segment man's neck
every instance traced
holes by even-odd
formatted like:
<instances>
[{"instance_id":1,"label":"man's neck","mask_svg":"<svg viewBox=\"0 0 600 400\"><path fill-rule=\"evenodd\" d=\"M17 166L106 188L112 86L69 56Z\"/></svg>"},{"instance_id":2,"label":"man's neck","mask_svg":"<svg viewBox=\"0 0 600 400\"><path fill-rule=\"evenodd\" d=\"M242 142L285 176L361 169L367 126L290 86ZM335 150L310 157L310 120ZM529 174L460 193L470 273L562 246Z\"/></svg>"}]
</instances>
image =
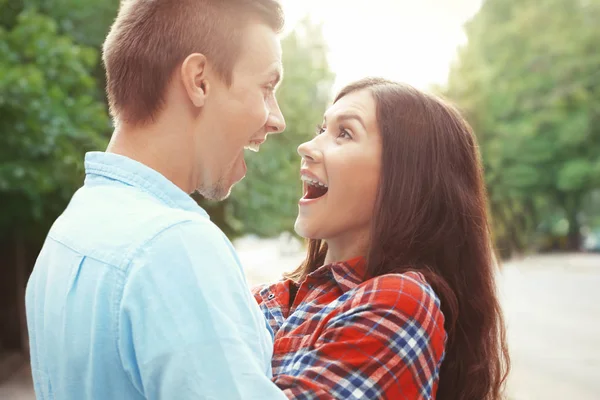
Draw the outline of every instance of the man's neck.
<instances>
[{"instance_id":1,"label":"man's neck","mask_svg":"<svg viewBox=\"0 0 600 400\"><path fill-rule=\"evenodd\" d=\"M141 127L120 127L114 132L106 151L112 153L122 155L139 162L157 171L187 193L191 193L194 189L193 166L188 155L190 148L182 144L181 132L174 132L173 128L168 129L160 124L154 124Z\"/></svg>"}]
</instances>

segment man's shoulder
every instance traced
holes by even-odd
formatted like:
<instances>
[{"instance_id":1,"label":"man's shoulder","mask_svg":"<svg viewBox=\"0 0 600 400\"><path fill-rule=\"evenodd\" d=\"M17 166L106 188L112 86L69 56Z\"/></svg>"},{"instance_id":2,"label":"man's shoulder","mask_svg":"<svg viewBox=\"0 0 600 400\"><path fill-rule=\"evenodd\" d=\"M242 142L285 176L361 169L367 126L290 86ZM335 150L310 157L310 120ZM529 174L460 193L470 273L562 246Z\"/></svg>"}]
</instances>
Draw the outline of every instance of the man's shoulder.
<instances>
[{"instance_id":1,"label":"man's shoulder","mask_svg":"<svg viewBox=\"0 0 600 400\"><path fill-rule=\"evenodd\" d=\"M177 282L181 285L180 289L186 287L195 293L199 289L206 295L210 294L216 296L224 291L237 292L240 296L243 291L249 295L244 273L236 252L231 243L220 229L210 221L195 218L191 218L165 227L155 233L152 237L148 236L144 242L135 248L126 259L126 265L124 269L128 282L135 282L132 287L152 285L167 280L173 284ZM163 289L168 287L161 283Z\"/></svg>"},{"instance_id":2,"label":"man's shoulder","mask_svg":"<svg viewBox=\"0 0 600 400\"><path fill-rule=\"evenodd\" d=\"M207 218L192 212L182 211L176 210L176 211L160 217L161 223L152 225L144 239L142 247L150 249L165 249L171 251L178 249L190 251L202 248L205 253L209 250L213 250L218 253L224 250L234 250L229 240L219 227Z\"/></svg>"},{"instance_id":3,"label":"man's shoulder","mask_svg":"<svg viewBox=\"0 0 600 400\"><path fill-rule=\"evenodd\" d=\"M219 265L222 273L229 271L237 274L241 268L241 263L233 245L221 229L208 218L200 214L183 210L170 210L166 215L159 218L160 223L152 223L145 232L136 245L132 247L127 262L134 266L139 266L165 259L165 257L178 267L183 267L187 264L196 270L211 266ZM230 266L233 270L225 267Z\"/></svg>"},{"instance_id":4,"label":"man's shoulder","mask_svg":"<svg viewBox=\"0 0 600 400\"><path fill-rule=\"evenodd\" d=\"M153 212L148 219L141 219L134 231L129 247L122 260L123 267L127 269L132 262L146 254L153 254L155 258L164 255L174 255L178 253L191 255L201 253L203 260L218 256L222 258L226 255L230 255L234 252L233 247L223 232L206 216L190 211L162 207Z\"/></svg>"},{"instance_id":5,"label":"man's shoulder","mask_svg":"<svg viewBox=\"0 0 600 400\"><path fill-rule=\"evenodd\" d=\"M204 213L174 208L169 206L152 196L137 189L125 187L89 188L84 187L76 193L65 211L51 229L49 236L82 254L113 265L120 268L126 268L129 261L142 248L159 237L164 237L166 232L181 225L187 225L186 230L194 230L203 237L218 237L222 239L223 233Z\"/></svg>"}]
</instances>

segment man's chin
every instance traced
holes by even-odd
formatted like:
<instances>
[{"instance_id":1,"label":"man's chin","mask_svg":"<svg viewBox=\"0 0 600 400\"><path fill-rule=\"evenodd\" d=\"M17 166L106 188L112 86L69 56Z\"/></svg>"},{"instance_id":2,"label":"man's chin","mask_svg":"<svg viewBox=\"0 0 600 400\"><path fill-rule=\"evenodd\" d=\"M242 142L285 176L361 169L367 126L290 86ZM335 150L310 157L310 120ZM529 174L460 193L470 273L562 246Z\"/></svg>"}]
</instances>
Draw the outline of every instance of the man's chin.
<instances>
[{"instance_id":1,"label":"man's chin","mask_svg":"<svg viewBox=\"0 0 600 400\"><path fill-rule=\"evenodd\" d=\"M211 201L222 201L226 199L230 196L233 185L228 185L228 187L224 187L220 185L210 188L200 188L196 191L204 198Z\"/></svg>"},{"instance_id":2,"label":"man's chin","mask_svg":"<svg viewBox=\"0 0 600 400\"><path fill-rule=\"evenodd\" d=\"M205 196L205 197L207 200L219 202L225 200L230 196L230 192L228 192L228 193L220 195L214 195L210 197Z\"/></svg>"}]
</instances>

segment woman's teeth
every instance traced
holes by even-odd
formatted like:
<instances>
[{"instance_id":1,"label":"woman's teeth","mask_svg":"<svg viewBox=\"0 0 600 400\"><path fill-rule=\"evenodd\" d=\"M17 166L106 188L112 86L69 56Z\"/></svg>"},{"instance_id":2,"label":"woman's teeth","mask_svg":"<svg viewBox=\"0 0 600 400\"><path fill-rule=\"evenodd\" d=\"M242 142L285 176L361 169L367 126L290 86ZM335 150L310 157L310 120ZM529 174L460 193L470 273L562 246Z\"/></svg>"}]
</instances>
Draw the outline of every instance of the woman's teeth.
<instances>
[{"instance_id":1,"label":"woman's teeth","mask_svg":"<svg viewBox=\"0 0 600 400\"><path fill-rule=\"evenodd\" d=\"M309 178L302 175L301 180L315 186L319 186L321 187L328 188L328 186L320 182Z\"/></svg>"}]
</instances>

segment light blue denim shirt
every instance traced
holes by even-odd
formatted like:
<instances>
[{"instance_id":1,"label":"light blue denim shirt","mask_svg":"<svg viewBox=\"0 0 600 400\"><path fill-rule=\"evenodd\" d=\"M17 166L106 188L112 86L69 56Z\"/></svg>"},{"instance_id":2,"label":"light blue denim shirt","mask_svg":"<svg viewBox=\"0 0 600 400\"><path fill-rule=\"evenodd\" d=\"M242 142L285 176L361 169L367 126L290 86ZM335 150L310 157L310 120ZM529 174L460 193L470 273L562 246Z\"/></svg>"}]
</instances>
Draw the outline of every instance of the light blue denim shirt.
<instances>
[{"instance_id":1,"label":"light blue denim shirt","mask_svg":"<svg viewBox=\"0 0 600 400\"><path fill-rule=\"evenodd\" d=\"M114 154L95 152L85 155L86 180L51 229L27 285L26 302L32 369L37 399L83 400L152 399L176 400L199 399L286 399L271 381L272 333L249 291L241 265L230 242L193 199L158 172L128 158Z\"/></svg>"}]
</instances>

